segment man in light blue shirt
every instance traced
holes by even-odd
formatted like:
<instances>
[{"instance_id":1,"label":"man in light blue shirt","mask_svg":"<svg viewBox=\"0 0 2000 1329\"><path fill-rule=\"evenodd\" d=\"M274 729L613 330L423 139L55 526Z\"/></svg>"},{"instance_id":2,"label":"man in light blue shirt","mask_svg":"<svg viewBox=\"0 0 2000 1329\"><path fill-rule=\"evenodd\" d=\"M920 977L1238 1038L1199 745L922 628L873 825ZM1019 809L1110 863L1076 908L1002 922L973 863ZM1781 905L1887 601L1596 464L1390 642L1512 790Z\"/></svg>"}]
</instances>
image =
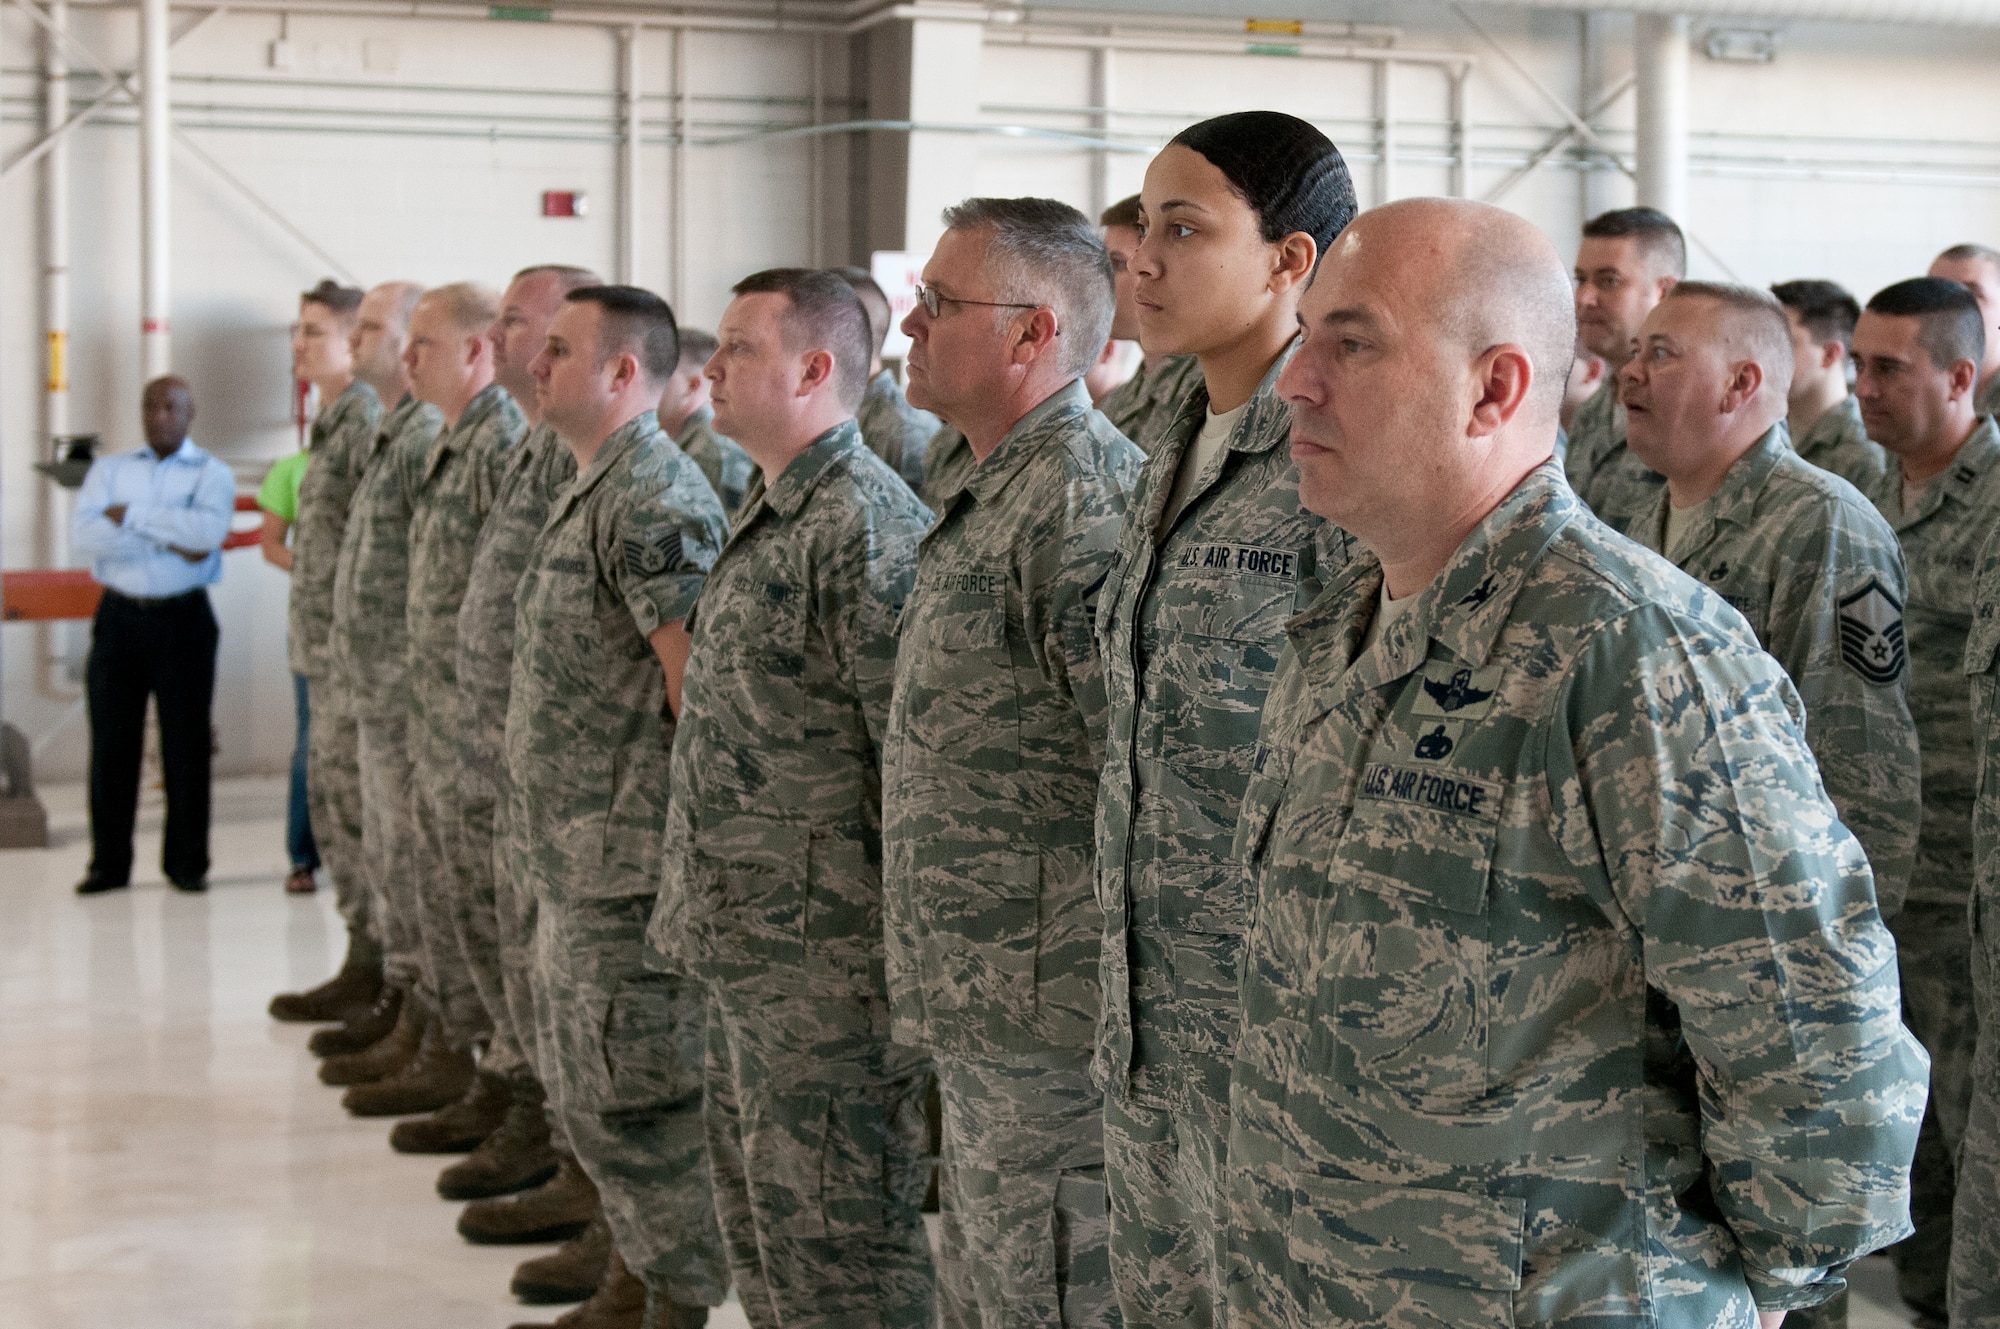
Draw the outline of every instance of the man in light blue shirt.
<instances>
[{"instance_id":1,"label":"man in light blue shirt","mask_svg":"<svg viewBox=\"0 0 2000 1329\"><path fill-rule=\"evenodd\" d=\"M230 468L186 439L195 411L187 383L170 375L146 384L141 409L148 447L99 460L91 469L79 493L74 521L74 546L93 557L92 576L104 589L93 625L86 677L91 749L89 787L93 858L77 893L92 894L129 886L145 713L149 696L157 701L167 810L162 865L168 880L180 891L206 890L210 791L211 715L218 630L204 588L221 580L221 548L234 508L235 480Z\"/></svg>"}]
</instances>

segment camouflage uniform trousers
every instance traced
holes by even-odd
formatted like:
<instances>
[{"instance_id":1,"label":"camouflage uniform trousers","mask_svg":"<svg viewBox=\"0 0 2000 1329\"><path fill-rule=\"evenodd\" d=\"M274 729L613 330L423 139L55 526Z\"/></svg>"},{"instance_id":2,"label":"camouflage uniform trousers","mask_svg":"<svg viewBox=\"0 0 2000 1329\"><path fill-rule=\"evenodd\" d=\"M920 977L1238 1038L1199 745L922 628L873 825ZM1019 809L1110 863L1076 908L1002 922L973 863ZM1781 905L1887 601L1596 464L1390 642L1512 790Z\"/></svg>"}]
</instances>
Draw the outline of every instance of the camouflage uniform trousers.
<instances>
[{"instance_id":1,"label":"camouflage uniform trousers","mask_svg":"<svg viewBox=\"0 0 2000 1329\"><path fill-rule=\"evenodd\" d=\"M1949 1297L1951 1324L1961 1329L2000 1329L2000 930L2000 917L1993 916L1991 895L1975 895L1972 908L1972 984L1979 1034L1972 1070L1973 1096L1961 1150L1955 1202Z\"/></svg>"},{"instance_id":2,"label":"camouflage uniform trousers","mask_svg":"<svg viewBox=\"0 0 2000 1329\"><path fill-rule=\"evenodd\" d=\"M427 1010L436 1011L435 996L426 979L416 893L421 853L412 807L413 775L407 745L408 723L403 715L386 718L360 717L357 722L357 755L365 862L371 889L371 913L377 921L384 954L385 980L414 994Z\"/></svg>"},{"instance_id":3,"label":"camouflage uniform trousers","mask_svg":"<svg viewBox=\"0 0 2000 1329\"><path fill-rule=\"evenodd\" d=\"M496 800L465 797L461 778L458 855L460 870L454 882L459 888L453 921L460 952L491 1031L481 1064L482 1069L520 1083L540 1080L531 1054L532 1026L523 1029L520 1019L533 1020L525 967L532 925L530 913L523 927L523 914L497 832L502 817ZM516 976L510 981L503 939L511 930L518 938L512 948Z\"/></svg>"},{"instance_id":4,"label":"camouflage uniform trousers","mask_svg":"<svg viewBox=\"0 0 2000 1329\"><path fill-rule=\"evenodd\" d=\"M943 1109L943 1138L939 1172L941 1212L937 1284L944 1329L1038 1326L1066 1329L1122 1324L1110 1274L1108 1205L1103 1152L1103 1097L1090 1078L1091 1049L1061 1050L999 1058L936 1053L934 1057Z\"/></svg>"},{"instance_id":5,"label":"camouflage uniform trousers","mask_svg":"<svg viewBox=\"0 0 2000 1329\"><path fill-rule=\"evenodd\" d=\"M644 935L656 894L570 900L555 896L537 880L533 945L534 1007L547 1088L570 1149L596 1186L616 1245L627 1265L652 1291L682 1305L721 1305L730 1281L710 1184L702 1110L706 994L696 981L648 968Z\"/></svg>"},{"instance_id":6,"label":"camouflage uniform trousers","mask_svg":"<svg viewBox=\"0 0 2000 1329\"><path fill-rule=\"evenodd\" d=\"M1974 1012L1971 938L1963 905L1913 901L1887 923L1898 945L1904 1023L1931 1055L1931 1086L1911 1175L1911 1217L1917 1232L1888 1250L1896 1267L1899 1291L1909 1305L1943 1322L1953 1241L1953 1206L1957 1161L1965 1135L1973 1082L1972 1069L1977 1028Z\"/></svg>"},{"instance_id":7,"label":"camouflage uniform trousers","mask_svg":"<svg viewBox=\"0 0 2000 1329\"><path fill-rule=\"evenodd\" d=\"M418 724L409 726L412 740L412 788L420 867L416 879L415 896L426 976L447 1046L458 1051L485 1050L492 1032L492 1021L478 991L461 939L460 913L470 889L456 761L438 762L417 735Z\"/></svg>"},{"instance_id":8,"label":"camouflage uniform trousers","mask_svg":"<svg viewBox=\"0 0 2000 1329\"><path fill-rule=\"evenodd\" d=\"M334 888L337 908L356 944L364 948L359 958L380 954L379 920L372 910L370 881L364 845L362 796L360 787L357 727L346 690L325 674L308 680L308 705L316 719L310 730L308 753L308 805L313 833Z\"/></svg>"},{"instance_id":9,"label":"camouflage uniform trousers","mask_svg":"<svg viewBox=\"0 0 2000 1329\"><path fill-rule=\"evenodd\" d=\"M1175 1103L1134 1089L1125 1095L1110 1094L1105 1097L1104 1132L1111 1219L1110 1258L1120 1309L1128 1325L1210 1326L1223 1319L1218 1302L1227 1260L1224 1173L1229 1124L1227 1100L1196 1094Z\"/></svg>"},{"instance_id":10,"label":"camouflage uniform trousers","mask_svg":"<svg viewBox=\"0 0 2000 1329\"><path fill-rule=\"evenodd\" d=\"M730 992L710 987L705 1118L717 1209L740 1302L754 1329L812 1326L925 1328L931 1324L933 1273L921 1206L930 1171L922 1097L930 1076L927 1055L888 1043L888 1004L874 997L763 995Z\"/></svg>"}]
</instances>

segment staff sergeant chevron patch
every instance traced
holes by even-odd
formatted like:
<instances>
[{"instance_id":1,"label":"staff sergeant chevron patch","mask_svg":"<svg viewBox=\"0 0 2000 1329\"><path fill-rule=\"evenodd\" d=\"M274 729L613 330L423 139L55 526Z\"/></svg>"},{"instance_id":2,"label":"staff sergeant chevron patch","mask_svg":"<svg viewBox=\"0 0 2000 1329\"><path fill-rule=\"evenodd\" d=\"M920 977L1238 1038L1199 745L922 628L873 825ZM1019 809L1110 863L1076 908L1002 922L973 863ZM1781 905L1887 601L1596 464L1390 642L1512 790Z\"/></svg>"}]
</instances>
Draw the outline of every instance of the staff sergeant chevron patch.
<instances>
[{"instance_id":1,"label":"staff sergeant chevron patch","mask_svg":"<svg viewBox=\"0 0 2000 1329\"><path fill-rule=\"evenodd\" d=\"M1890 684L1902 677L1908 660L1902 606L1872 576L1857 590L1840 600L1838 606L1841 658L1870 684Z\"/></svg>"}]
</instances>

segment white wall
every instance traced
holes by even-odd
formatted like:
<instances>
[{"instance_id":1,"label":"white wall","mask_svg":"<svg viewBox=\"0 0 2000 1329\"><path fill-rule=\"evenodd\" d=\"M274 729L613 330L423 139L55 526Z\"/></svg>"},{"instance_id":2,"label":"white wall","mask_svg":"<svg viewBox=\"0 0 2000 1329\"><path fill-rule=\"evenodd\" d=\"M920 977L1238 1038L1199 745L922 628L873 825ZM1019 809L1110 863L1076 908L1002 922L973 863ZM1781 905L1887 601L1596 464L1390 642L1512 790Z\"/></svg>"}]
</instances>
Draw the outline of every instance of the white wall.
<instances>
[{"instance_id":1,"label":"white wall","mask_svg":"<svg viewBox=\"0 0 2000 1329\"><path fill-rule=\"evenodd\" d=\"M617 251L616 41L608 30L558 25L293 17L287 25L297 62L287 74L266 67L275 17L225 13L174 51L176 114L196 139L361 279L500 280L528 262L579 261L611 274ZM1699 239L1694 272L1761 283L1801 276L1833 276L1862 295L1918 270L1945 244L2000 235L2000 33L1791 23L1772 65L1720 64L1694 54L1690 229ZM812 41L798 34L693 34L687 54L695 146L689 149L685 292L674 289L670 147L672 37L656 31L641 39L645 104L639 281L667 294L690 323L712 325L735 278L770 263L864 259L874 234L898 244L907 201L882 135L821 138L823 194L813 196L808 139L714 145L709 140L810 120ZM176 366L193 381L201 412L196 436L252 477L289 447L285 335L298 291L327 273L322 264L184 153L176 153L174 258ZM1189 122L1225 110L1270 106L1314 118L1348 153L1364 204L1375 201L1371 74L1367 65L1245 55L1119 54L1112 56L1110 136L1141 151L1109 155L1100 186L1093 152L1044 138L958 135L979 192L1052 194L1083 206L1136 190L1149 152ZM123 448L137 443L137 138L124 111L74 137L72 424ZM35 171L0 184L0 464L8 568L47 563L55 492L27 468L41 454ZM282 644L284 580L248 551L232 554L218 604L224 621L220 771L278 770L291 740ZM1562 122L1531 84L1441 6L1314 5L1305 16L1399 25L1402 48L1470 54L1471 194L1483 197ZM919 66L915 78L975 82L985 123L1093 133L1091 59L1086 53L986 46L976 68ZM44 779L81 773L83 733L58 685L44 696L34 664L44 640L79 658L84 631L5 627L6 715L44 745ZM895 94L897 32L885 28L853 45L827 38L820 60L826 119L894 117L953 99ZM1517 62L1573 105L1582 100L1579 16L1481 5L1472 11ZM1400 194L1445 191L1447 79L1435 69L1401 67L1396 80ZM38 118L37 42L24 16L0 10L4 155L32 140ZM1566 153L1504 199L1570 249L1583 212L1584 184ZM125 68L136 52L131 11L81 11L76 32L105 59ZM585 189L594 211L581 222L539 217L541 190ZM1607 76L1628 70L1631 23L1603 19ZM1630 94L1601 117L1609 141L1630 152ZM1599 191L1608 204L1630 202L1630 185L1615 176Z\"/></svg>"}]
</instances>

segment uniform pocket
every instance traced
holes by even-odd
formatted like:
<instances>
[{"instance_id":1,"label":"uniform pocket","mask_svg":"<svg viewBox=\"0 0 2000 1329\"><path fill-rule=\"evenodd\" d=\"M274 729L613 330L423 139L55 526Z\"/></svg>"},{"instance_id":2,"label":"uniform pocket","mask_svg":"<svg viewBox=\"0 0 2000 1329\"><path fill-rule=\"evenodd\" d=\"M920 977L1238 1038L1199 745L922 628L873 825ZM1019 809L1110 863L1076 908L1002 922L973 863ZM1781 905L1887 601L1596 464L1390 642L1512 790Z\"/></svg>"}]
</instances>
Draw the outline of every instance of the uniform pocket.
<instances>
[{"instance_id":1,"label":"uniform pocket","mask_svg":"<svg viewBox=\"0 0 2000 1329\"><path fill-rule=\"evenodd\" d=\"M1329 921L1339 934L1328 942L1343 959L1317 995L1322 1017L1312 1037L1332 1039L1331 1062L1337 1074L1346 1073L1421 1100L1463 1104L1486 1090L1492 1001L1488 991L1488 885L1498 825L1466 811L1445 811L1364 797L1357 803L1334 854L1336 879L1345 887L1329 898ZM1420 785L1405 785L1405 793L1468 805L1471 794L1424 792ZM1373 767L1364 776L1364 790L1377 776Z\"/></svg>"},{"instance_id":2,"label":"uniform pocket","mask_svg":"<svg viewBox=\"0 0 2000 1329\"><path fill-rule=\"evenodd\" d=\"M700 1094L703 1082L705 1050L705 994L697 980L663 973L638 973L627 977L611 995L600 1032L601 1057L610 1090L607 1101L596 1105L600 1112L630 1111L679 1102Z\"/></svg>"},{"instance_id":3,"label":"uniform pocket","mask_svg":"<svg viewBox=\"0 0 2000 1329\"><path fill-rule=\"evenodd\" d=\"M1288 1253L1306 1273L1312 1322L1392 1324L1401 1329L1460 1329L1464 1326L1512 1326L1513 1294L1520 1289L1525 1203L1521 1198L1391 1186L1302 1174L1295 1177Z\"/></svg>"},{"instance_id":4,"label":"uniform pocket","mask_svg":"<svg viewBox=\"0 0 2000 1329\"><path fill-rule=\"evenodd\" d=\"M1036 1012L1035 980L1040 928L1042 867L1037 847L1003 842L975 842L938 838L914 846L915 904L919 912L920 978L927 1005L935 1010L979 1013L995 1028L1032 1019Z\"/></svg>"}]
</instances>

